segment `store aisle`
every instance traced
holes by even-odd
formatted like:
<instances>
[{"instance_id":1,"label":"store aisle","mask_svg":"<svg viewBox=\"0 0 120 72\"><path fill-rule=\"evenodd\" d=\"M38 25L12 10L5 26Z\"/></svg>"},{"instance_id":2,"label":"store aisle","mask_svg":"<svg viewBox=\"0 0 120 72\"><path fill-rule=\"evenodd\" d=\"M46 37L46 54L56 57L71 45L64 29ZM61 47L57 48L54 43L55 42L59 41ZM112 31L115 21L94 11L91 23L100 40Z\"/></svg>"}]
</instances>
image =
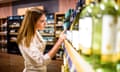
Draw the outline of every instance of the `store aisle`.
<instances>
[{"instance_id":1,"label":"store aisle","mask_svg":"<svg viewBox=\"0 0 120 72\"><path fill-rule=\"evenodd\" d=\"M13 54L1 53L0 54L0 72L22 72L22 71L24 67L23 60L22 56ZM61 68L62 62L61 60L53 60L48 66L48 72L61 72Z\"/></svg>"}]
</instances>

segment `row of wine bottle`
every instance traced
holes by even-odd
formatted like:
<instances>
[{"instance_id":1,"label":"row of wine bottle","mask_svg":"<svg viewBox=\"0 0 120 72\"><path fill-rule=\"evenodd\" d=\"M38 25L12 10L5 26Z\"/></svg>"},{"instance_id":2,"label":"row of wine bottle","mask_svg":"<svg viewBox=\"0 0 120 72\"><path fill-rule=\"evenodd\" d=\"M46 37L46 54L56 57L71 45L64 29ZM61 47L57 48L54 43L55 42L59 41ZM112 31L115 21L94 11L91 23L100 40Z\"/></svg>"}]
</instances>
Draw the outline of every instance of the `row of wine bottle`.
<instances>
[{"instance_id":1,"label":"row of wine bottle","mask_svg":"<svg viewBox=\"0 0 120 72\"><path fill-rule=\"evenodd\" d=\"M72 43L76 50L83 56L86 61L92 65L95 70L95 72L120 72L120 5L119 5L114 1L116 0L101 0L101 2L98 2L98 0L92 0L90 4L86 5L83 4L76 9L76 14L72 21L72 23L69 23L70 29L69 31L68 29L67 36L68 40ZM73 17L72 15L71 17Z\"/></svg>"}]
</instances>

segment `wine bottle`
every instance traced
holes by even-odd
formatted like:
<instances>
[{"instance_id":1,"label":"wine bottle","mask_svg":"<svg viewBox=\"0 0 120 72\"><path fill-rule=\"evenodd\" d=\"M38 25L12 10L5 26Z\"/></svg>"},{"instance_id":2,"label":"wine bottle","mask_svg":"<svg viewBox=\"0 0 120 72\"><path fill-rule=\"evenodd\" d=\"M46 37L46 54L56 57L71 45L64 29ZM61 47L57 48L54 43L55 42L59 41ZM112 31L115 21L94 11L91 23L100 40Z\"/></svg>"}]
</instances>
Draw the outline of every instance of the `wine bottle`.
<instances>
[{"instance_id":1,"label":"wine bottle","mask_svg":"<svg viewBox=\"0 0 120 72\"><path fill-rule=\"evenodd\" d=\"M78 34L79 30L79 21L80 13L82 10L84 6L84 1L83 0L79 0L79 2L77 4L76 10L75 11L76 15L73 20L72 25L71 23L70 29L72 36L72 44L75 49L79 52L80 52L79 43L79 32Z\"/></svg>"},{"instance_id":2,"label":"wine bottle","mask_svg":"<svg viewBox=\"0 0 120 72\"><path fill-rule=\"evenodd\" d=\"M70 24L70 20L71 18L73 13L73 9L69 9L65 14L65 18L63 28L64 26L64 30L69 30L70 26L71 22Z\"/></svg>"},{"instance_id":3,"label":"wine bottle","mask_svg":"<svg viewBox=\"0 0 120 72\"><path fill-rule=\"evenodd\" d=\"M116 18L116 14L118 7L114 0L102 0L101 4L100 2L100 7L102 14L102 37L101 35L102 42L101 46L101 50L100 54L101 52L100 64L99 68L96 69L96 72L97 72L101 70L101 72L116 72L116 56L115 58L116 53L114 52L116 52L115 45L116 26L117 19Z\"/></svg>"},{"instance_id":4,"label":"wine bottle","mask_svg":"<svg viewBox=\"0 0 120 72\"><path fill-rule=\"evenodd\" d=\"M84 56L85 55L90 56L91 54L92 38L92 11L93 3L91 3L85 7L82 11L80 15L79 24L79 34L80 38L79 36L79 40L81 52Z\"/></svg>"},{"instance_id":5,"label":"wine bottle","mask_svg":"<svg viewBox=\"0 0 120 72\"><path fill-rule=\"evenodd\" d=\"M120 5L117 13L117 23L116 30L117 28L116 41L116 53L117 53L116 57L118 60L116 66L116 68L117 72L120 72Z\"/></svg>"},{"instance_id":6,"label":"wine bottle","mask_svg":"<svg viewBox=\"0 0 120 72\"><path fill-rule=\"evenodd\" d=\"M81 52L81 54L86 61L91 64L92 64L92 32L93 34L92 29L93 25L92 18L92 11L93 13L92 9L94 6L94 2L90 2L89 4L84 7L80 14L79 23L79 45Z\"/></svg>"},{"instance_id":7,"label":"wine bottle","mask_svg":"<svg viewBox=\"0 0 120 72\"><path fill-rule=\"evenodd\" d=\"M117 4L115 4L114 0L102 0L102 3L100 5L102 12L102 46L101 55L102 53L101 58L101 62L104 62L102 63L107 62L111 62L114 60L109 58L112 57L110 58L114 57L113 55L115 48L114 50L115 46L115 37L116 33L115 35L116 32L115 31L117 19L116 21L116 15L115 15L117 11L118 8L116 7L118 7Z\"/></svg>"},{"instance_id":8,"label":"wine bottle","mask_svg":"<svg viewBox=\"0 0 120 72\"><path fill-rule=\"evenodd\" d=\"M70 27L70 30L77 30L78 32L79 28L79 22L80 14L83 9L85 6L85 1L83 0L79 0L76 6L75 14L76 14L72 23Z\"/></svg>"},{"instance_id":9,"label":"wine bottle","mask_svg":"<svg viewBox=\"0 0 120 72\"><path fill-rule=\"evenodd\" d=\"M99 68L100 60L101 53L101 49L102 37L101 38L102 34L102 15L100 7L100 5L97 0L95 2L95 4L92 10L93 11L92 14L93 27L92 30L93 30L92 37L92 64L94 68L95 69Z\"/></svg>"}]
</instances>

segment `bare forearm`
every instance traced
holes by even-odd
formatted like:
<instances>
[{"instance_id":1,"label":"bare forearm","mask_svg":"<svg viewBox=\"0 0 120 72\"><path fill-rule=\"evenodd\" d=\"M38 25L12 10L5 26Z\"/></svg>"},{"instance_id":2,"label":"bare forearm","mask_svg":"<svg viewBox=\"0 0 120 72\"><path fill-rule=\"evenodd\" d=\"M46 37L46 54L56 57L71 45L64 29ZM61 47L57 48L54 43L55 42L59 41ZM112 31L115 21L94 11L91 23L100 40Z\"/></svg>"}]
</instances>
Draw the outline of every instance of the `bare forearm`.
<instances>
[{"instance_id":1,"label":"bare forearm","mask_svg":"<svg viewBox=\"0 0 120 72\"><path fill-rule=\"evenodd\" d=\"M63 41L62 39L59 39L53 47L48 53L48 54L51 58L54 57L56 53L59 49L59 48Z\"/></svg>"}]
</instances>

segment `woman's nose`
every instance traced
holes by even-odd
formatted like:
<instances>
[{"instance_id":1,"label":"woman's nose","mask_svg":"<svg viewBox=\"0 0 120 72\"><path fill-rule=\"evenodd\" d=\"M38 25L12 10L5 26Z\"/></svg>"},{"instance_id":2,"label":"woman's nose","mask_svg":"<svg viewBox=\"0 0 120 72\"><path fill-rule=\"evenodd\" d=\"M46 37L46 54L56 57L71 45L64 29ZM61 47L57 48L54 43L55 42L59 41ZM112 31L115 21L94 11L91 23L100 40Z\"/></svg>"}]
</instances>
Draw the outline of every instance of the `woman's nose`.
<instances>
[{"instance_id":1,"label":"woman's nose","mask_svg":"<svg viewBox=\"0 0 120 72\"><path fill-rule=\"evenodd\" d=\"M44 24L45 25L48 23L45 21Z\"/></svg>"}]
</instances>

